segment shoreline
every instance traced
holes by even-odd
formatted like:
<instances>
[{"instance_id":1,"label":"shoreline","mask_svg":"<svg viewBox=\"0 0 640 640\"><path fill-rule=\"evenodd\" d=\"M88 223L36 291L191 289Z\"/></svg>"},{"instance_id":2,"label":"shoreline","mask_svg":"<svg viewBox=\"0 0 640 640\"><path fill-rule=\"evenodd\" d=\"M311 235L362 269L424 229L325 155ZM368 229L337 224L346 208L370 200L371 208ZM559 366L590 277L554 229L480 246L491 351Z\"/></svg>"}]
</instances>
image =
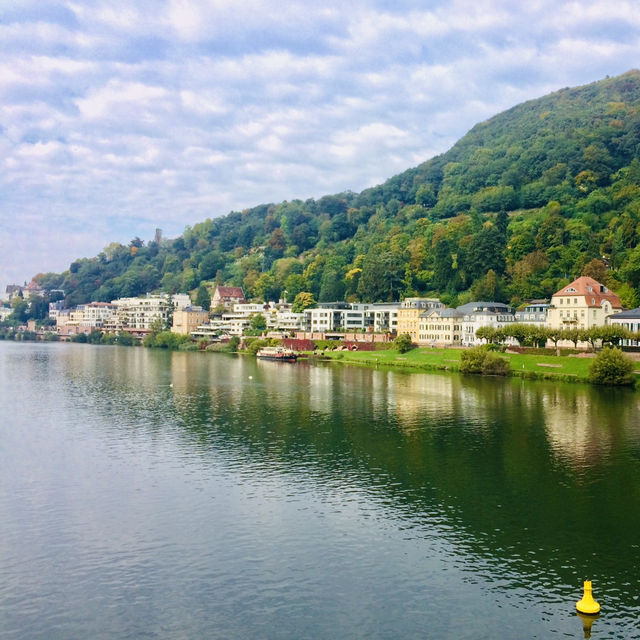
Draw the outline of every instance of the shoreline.
<instances>
[{"instance_id":1,"label":"shoreline","mask_svg":"<svg viewBox=\"0 0 640 640\"><path fill-rule=\"evenodd\" d=\"M422 348L419 347L403 354L393 350L366 352L350 352L346 351L330 352L320 356L309 355L309 360L316 359L323 362L333 362L346 365L402 370L406 372L422 372L437 371L454 373L460 375L484 375L482 374L467 374L460 371L460 357L463 350ZM510 372L500 377L577 383L594 386L588 379L589 369L594 356L548 355L513 353L498 353L508 361L511 368ZM634 373L636 383L633 388L637 388L640 381L640 362L639 371Z\"/></svg>"}]
</instances>

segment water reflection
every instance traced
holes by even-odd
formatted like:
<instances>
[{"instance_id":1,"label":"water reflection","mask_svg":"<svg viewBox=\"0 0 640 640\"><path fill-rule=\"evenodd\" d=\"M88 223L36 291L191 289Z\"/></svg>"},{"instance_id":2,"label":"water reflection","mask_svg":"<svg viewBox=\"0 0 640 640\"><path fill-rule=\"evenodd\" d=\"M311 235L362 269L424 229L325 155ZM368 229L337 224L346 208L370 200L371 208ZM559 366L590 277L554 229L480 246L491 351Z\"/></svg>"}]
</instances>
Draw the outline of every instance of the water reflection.
<instances>
[{"instance_id":1,"label":"water reflection","mask_svg":"<svg viewBox=\"0 0 640 640\"><path fill-rule=\"evenodd\" d=\"M215 514L221 523L241 518L245 529L232 538L249 555L260 553L249 547L251 524L257 522L276 537L284 535L297 560L314 552L302 546L301 538L277 531L279 522L291 524L300 514L318 529L328 522L347 537L344 548L360 553L376 550L362 570L382 585L400 578L383 561L388 546L401 539L408 564L449 594L479 585L489 594L491 606L531 610L554 630L571 633L579 620L569 614L584 578L593 578L606 613L593 628L592 635L619 632L629 638L640 608L635 598L640 575L637 559L640 537L636 523L640 505L640 426L636 420L639 400L634 393L597 390L582 386L462 377L445 374L405 374L361 368L264 362L241 356L52 344L19 361L30 378L50 390L50 399L70 421L75 411L88 431L78 431L85 439L112 434L110 456L122 447L140 453L167 454L166 481L154 475L155 466L140 472L134 467L115 484L137 483L144 472L163 486L162 500L184 482L184 473L197 475L199 491L211 491L210 478L224 486L224 494L213 494L225 507ZM158 505L128 497L130 504L153 522ZM326 560L336 572L348 560L337 542ZM262 535L260 544L274 547L268 571L277 573L282 550ZM428 583L402 584L404 598L420 598ZM184 514L206 530L212 526L204 515ZM107 544L98 526L89 537ZM376 565L384 566L390 575L374 575ZM246 513L237 514L246 499L251 504ZM225 473L234 478L234 485L223 485ZM356 525L368 525L366 540ZM444 599L442 611L453 605Z\"/></svg>"}]
</instances>

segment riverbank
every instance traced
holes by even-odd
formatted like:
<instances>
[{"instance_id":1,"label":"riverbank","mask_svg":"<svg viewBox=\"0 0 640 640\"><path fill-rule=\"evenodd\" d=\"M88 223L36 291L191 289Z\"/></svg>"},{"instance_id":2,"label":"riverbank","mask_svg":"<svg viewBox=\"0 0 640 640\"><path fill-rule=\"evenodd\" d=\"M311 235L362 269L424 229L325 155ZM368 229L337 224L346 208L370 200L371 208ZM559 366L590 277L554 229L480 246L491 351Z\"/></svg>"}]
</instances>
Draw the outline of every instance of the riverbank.
<instances>
[{"instance_id":1,"label":"riverbank","mask_svg":"<svg viewBox=\"0 0 640 640\"><path fill-rule=\"evenodd\" d=\"M402 354L395 350L366 352L350 351L328 351L321 357L323 359L351 365L391 368L415 371L460 371L460 360L463 350L453 349L417 348ZM590 354L570 355L537 355L506 352L499 355L508 360L511 368L510 376L528 379L542 379L572 382L588 383L589 368L593 359ZM638 373L634 372L637 384L640 380L640 363L638 363Z\"/></svg>"}]
</instances>

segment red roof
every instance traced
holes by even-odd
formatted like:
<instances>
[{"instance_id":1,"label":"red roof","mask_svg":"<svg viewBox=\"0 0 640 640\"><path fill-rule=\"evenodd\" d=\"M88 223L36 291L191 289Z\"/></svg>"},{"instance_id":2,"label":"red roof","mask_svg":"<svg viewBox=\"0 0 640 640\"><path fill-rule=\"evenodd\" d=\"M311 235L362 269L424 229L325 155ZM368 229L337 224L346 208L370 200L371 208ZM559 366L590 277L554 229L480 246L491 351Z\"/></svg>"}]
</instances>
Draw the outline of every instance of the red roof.
<instances>
[{"instance_id":1,"label":"red roof","mask_svg":"<svg viewBox=\"0 0 640 640\"><path fill-rule=\"evenodd\" d=\"M584 296L588 307L601 307L604 300L608 301L612 306L612 308L617 308L621 309L622 307L619 297L593 278L586 276L581 276L568 285L564 287L553 295L552 298L564 296Z\"/></svg>"},{"instance_id":2,"label":"red roof","mask_svg":"<svg viewBox=\"0 0 640 640\"><path fill-rule=\"evenodd\" d=\"M244 293L241 287L217 286L216 291L221 298L234 298L245 299Z\"/></svg>"}]
</instances>

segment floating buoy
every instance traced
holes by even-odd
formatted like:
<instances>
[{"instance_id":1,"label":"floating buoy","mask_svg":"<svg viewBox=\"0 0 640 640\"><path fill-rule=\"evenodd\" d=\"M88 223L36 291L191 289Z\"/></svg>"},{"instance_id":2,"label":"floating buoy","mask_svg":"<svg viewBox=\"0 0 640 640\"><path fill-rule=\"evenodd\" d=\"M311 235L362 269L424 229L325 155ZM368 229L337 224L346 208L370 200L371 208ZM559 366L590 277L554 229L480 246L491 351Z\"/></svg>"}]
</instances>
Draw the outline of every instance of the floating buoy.
<instances>
[{"instance_id":1,"label":"floating buoy","mask_svg":"<svg viewBox=\"0 0 640 640\"><path fill-rule=\"evenodd\" d=\"M600 612L600 604L595 601L592 595L592 582L590 581L584 581L584 591L582 599L576 603L576 609L581 613L589 615L594 615Z\"/></svg>"}]
</instances>

